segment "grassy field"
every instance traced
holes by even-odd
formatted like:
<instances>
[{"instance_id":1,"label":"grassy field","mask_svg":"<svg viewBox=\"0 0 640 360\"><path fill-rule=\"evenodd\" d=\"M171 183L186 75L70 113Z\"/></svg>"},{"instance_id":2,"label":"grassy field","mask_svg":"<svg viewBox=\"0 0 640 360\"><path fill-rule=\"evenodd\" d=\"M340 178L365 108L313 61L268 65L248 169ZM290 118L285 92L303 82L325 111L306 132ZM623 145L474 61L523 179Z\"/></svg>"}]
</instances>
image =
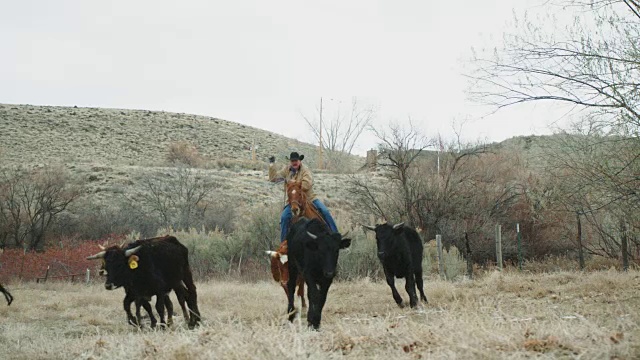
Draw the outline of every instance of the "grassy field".
<instances>
[{"instance_id":1,"label":"grassy field","mask_svg":"<svg viewBox=\"0 0 640 360\"><path fill-rule=\"evenodd\" d=\"M121 305L123 291L105 291L101 284L90 285L15 283L10 287L16 299L13 305L0 307L0 359L234 359L335 358L374 359L462 358L467 359L534 358L629 359L640 357L640 273L636 271L625 273L606 271L582 274L565 272L540 275L485 273L476 281L449 282L427 278L426 291L430 303L417 310L396 308L386 283L363 280L334 284L330 291L320 332L308 331L305 318L290 324L285 321L285 298L281 288L274 282L245 283L226 281L212 281L199 284L199 303L204 319L204 325L193 331L187 330L181 317L171 330L136 329L126 324ZM404 293L402 280L399 292Z\"/></svg>"}]
</instances>

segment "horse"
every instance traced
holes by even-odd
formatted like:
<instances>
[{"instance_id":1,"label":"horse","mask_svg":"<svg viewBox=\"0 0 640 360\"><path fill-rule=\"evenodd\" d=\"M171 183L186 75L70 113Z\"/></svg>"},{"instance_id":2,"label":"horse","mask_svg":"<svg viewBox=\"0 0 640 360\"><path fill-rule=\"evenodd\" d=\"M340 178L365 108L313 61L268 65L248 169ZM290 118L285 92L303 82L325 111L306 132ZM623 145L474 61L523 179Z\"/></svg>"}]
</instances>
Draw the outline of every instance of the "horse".
<instances>
[{"instance_id":1,"label":"horse","mask_svg":"<svg viewBox=\"0 0 640 360\"><path fill-rule=\"evenodd\" d=\"M307 197L306 192L302 188L302 183L298 181L289 181L286 188L287 196L287 202L290 207L293 217L291 222L292 224L298 221L302 216L310 220L316 218L326 225L325 220L313 204Z\"/></svg>"},{"instance_id":2,"label":"horse","mask_svg":"<svg viewBox=\"0 0 640 360\"><path fill-rule=\"evenodd\" d=\"M288 181L286 184L287 202L291 209L293 216L291 223L293 224L303 217L310 219L316 218L326 224L322 216L308 199L305 192L303 191L301 182L295 181ZM289 279L287 249L287 240L285 239L276 251L269 251L265 252L271 257L271 270L274 280L280 283L284 290L288 299L288 290L287 283ZM300 273L295 281L298 288L297 294L302 300L302 308L306 307L304 296L304 279Z\"/></svg>"}]
</instances>

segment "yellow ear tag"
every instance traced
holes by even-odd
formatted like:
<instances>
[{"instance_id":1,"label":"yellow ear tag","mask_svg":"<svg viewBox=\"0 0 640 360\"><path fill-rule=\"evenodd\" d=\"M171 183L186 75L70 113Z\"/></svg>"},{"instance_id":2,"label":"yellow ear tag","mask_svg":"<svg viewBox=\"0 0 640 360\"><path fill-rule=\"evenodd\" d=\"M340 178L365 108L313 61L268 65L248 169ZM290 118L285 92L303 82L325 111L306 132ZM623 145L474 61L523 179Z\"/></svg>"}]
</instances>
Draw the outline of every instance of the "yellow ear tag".
<instances>
[{"instance_id":1,"label":"yellow ear tag","mask_svg":"<svg viewBox=\"0 0 640 360\"><path fill-rule=\"evenodd\" d=\"M134 255L130 257L128 263L131 270L135 269L138 267L138 263L137 261L139 258L135 255Z\"/></svg>"}]
</instances>

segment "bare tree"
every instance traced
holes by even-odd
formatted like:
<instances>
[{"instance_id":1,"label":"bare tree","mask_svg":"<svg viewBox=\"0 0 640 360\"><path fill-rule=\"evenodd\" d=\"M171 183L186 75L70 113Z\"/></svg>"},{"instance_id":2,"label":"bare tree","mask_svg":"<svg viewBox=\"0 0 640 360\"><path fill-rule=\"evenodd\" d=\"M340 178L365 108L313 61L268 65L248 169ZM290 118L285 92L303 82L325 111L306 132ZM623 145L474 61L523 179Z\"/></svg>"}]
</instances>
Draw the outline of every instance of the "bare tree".
<instances>
[{"instance_id":1,"label":"bare tree","mask_svg":"<svg viewBox=\"0 0 640 360\"><path fill-rule=\"evenodd\" d=\"M207 183L204 178L192 169L183 166L172 169L169 173L161 175L161 177L146 177L142 182L146 191L142 194L144 203L152 209L159 217L164 225L178 230L188 229L202 220L207 209L206 198L217 185Z\"/></svg>"},{"instance_id":2,"label":"bare tree","mask_svg":"<svg viewBox=\"0 0 640 360\"><path fill-rule=\"evenodd\" d=\"M341 154L351 154L355 145L362 134L370 125L377 113L377 107L354 96L351 101L351 106L345 110L339 105L333 104L329 105L322 101L311 116L300 114L312 131L315 138L318 140L322 137L322 146L328 153L329 160L335 163L339 163Z\"/></svg>"},{"instance_id":3,"label":"bare tree","mask_svg":"<svg viewBox=\"0 0 640 360\"><path fill-rule=\"evenodd\" d=\"M408 129L392 125L389 131L376 131L380 144L382 179L369 176L355 175L351 177L349 190L363 211L391 221L403 220L409 225L421 227L427 239L435 238L435 234L442 234L445 240L445 246L457 245L461 250L465 248L465 232L470 243L467 254L473 253L475 262L490 259L496 247L485 241L497 222L510 220L516 204L522 199L522 185L519 180L521 166L513 156L498 154L483 143L465 143L459 138L445 145L439 154L427 148L435 142L421 135L412 126ZM438 157L440 161L440 170L438 171Z\"/></svg>"},{"instance_id":4,"label":"bare tree","mask_svg":"<svg viewBox=\"0 0 640 360\"><path fill-rule=\"evenodd\" d=\"M482 102L494 105L498 108L533 101L556 101L570 104L579 109L589 110L598 114L598 125L611 129L640 126L640 51L637 46L640 35L640 18L636 1L577 1L565 0L560 5L569 5L575 16L574 22L566 28L549 30L524 18L519 33L505 35L505 45L491 56L478 54L474 60L479 66L476 72L470 75L474 81L470 88L472 97ZM588 7L589 11L575 11L577 7Z\"/></svg>"},{"instance_id":5,"label":"bare tree","mask_svg":"<svg viewBox=\"0 0 640 360\"><path fill-rule=\"evenodd\" d=\"M66 210L70 204L82 194L82 188L71 183L63 169L54 167L47 167L33 171L21 169L3 172L0 188L0 209L3 214L0 218L6 228L4 236L5 243L9 237L13 238L14 246L32 249L41 249L45 244L45 236L59 214Z\"/></svg>"},{"instance_id":6,"label":"bare tree","mask_svg":"<svg viewBox=\"0 0 640 360\"><path fill-rule=\"evenodd\" d=\"M564 6L558 11L568 11L575 19L564 27L555 26L552 30L528 19L516 19L518 26L515 33L505 35L505 45L490 55L478 54L475 59L478 69L472 74L471 95L474 99L493 106L497 109L527 102L551 101L570 105L574 115L580 118L573 128L560 135L559 143L545 154L550 165L547 169L547 176L551 177L556 195L552 198L554 211L583 215L598 241L586 244L588 251L607 256L617 256L620 252L622 229L634 236L640 231L635 225L640 214L640 175L640 63L640 3L636 0L560 0L548 2L554 6ZM548 18L548 26L554 18Z\"/></svg>"},{"instance_id":7,"label":"bare tree","mask_svg":"<svg viewBox=\"0 0 640 360\"><path fill-rule=\"evenodd\" d=\"M622 251L621 247L622 227L633 234L639 231L636 219L640 216L640 208L637 188L640 184L638 176L640 172L640 164L637 160L640 153L640 147L631 138L606 136L596 133L575 133L559 134L547 149L546 156L549 160L545 169L553 195L550 205L554 210L577 214L587 221L582 223L588 225L594 234L589 242L576 244L591 254L617 258ZM630 242L636 246L635 239Z\"/></svg>"},{"instance_id":8,"label":"bare tree","mask_svg":"<svg viewBox=\"0 0 640 360\"><path fill-rule=\"evenodd\" d=\"M378 215L391 221L388 217L404 218L407 223L419 227L418 204L420 196L416 182L418 178L411 174L419 168L415 164L423 152L432 142L411 124L406 128L396 124L391 124L387 130L371 129L380 141L379 150L381 159L379 164L384 170L385 177L389 180L385 193L387 204L393 204L389 210L385 211L377 197L379 193L373 192L366 180L359 177L352 177L352 193L362 199L367 207Z\"/></svg>"},{"instance_id":9,"label":"bare tree","mask_svg":"<svg viewBox=\"0 0 640 360\"><path fill-rule=\"evenodd\" d=\"M24 181L25 176L22 171L17 170L11 171L7 169L3 169L2 173L0 173L0 216L2 224L2 246L14 246L23 247L24 241L27 235L26 229L23 224L22 208L19 195L20 182ZM13 244L8 243L9 239L13 239Z\"/></svg>"}]
</instances>

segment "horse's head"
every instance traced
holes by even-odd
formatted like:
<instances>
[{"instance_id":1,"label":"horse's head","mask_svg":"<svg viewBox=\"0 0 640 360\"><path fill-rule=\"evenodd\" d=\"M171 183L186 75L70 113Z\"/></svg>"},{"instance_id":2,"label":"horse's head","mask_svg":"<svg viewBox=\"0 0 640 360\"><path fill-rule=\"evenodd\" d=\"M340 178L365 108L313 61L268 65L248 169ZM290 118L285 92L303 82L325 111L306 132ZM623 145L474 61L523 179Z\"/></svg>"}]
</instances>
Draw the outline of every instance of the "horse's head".
<instances>
[{"instance_id":1,"label":"horse's head","mask_svg":"<svg viewBox=\"0 0 640 360\"><path fill-rule=\"evenodd\" d=\"M302 185L301 182L295 181L289 181L287 184L287 193L288 203L290 206L293 216L296 217L300 216L304 213L305 207L306 201L307 203L306 195L302 189Z\"/></svg>"}]
</instances>

